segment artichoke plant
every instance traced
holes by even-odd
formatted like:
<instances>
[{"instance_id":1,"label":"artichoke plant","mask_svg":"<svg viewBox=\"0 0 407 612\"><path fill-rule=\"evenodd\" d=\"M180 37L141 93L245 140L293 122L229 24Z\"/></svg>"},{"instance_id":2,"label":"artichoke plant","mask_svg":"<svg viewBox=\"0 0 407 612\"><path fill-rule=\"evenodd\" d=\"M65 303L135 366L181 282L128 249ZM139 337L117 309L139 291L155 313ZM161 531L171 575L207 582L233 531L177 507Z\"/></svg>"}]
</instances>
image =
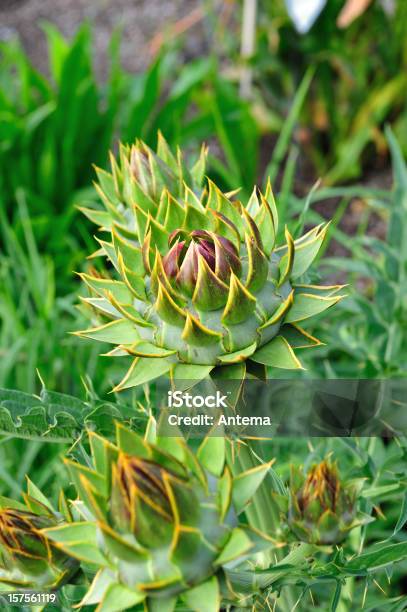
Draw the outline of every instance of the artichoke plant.
<instances>
[{"instance_id":1,"label":"artichoke plant","mask_svg":"<svg viewBox=\"0 0 407 612\"><path fill-rule=\"evenodd\" d=\"M116 390L138 385L167 373L174 378L200 380L209 375L213 369L228 366L228 377L234 370L236 379L265 366L294 369L303 367L293 349L316 346L321 343L301 328L300 323L336 304L341 297L338 293L341 287L307 285L300 281L317 255L326 235L327 224L316 226L295 241L285 228L285 243L277 246L278 212L269 183L264 195L255 190L247 203L239 202L236 192L225 194L209 179L204 180L206 148L194 166L188 169L180 152L174 156L160 135L156 154L141 141L130 147L121 146L118 162L112 157L112 173L97 169L99 181L96 187L105 209L82 209L108 236L98 240L100 247L96 253L107 258L109 273L81 274L92 295L83 301L98 314L98 325L77 334L116 345L109 354L115 356L130 355L134 357L130 368Z\"/></svg>"},{"instance_id":2,"label":"artichoke plant","mask_svg":"<svg viewBox=\"0 0 407 612\"><path fill-rule=\"evenodd\" d=\"M261 464L255 469L233 478L225 464L225 439L212 437L205 438L195 456L182 438L158 438L152 443L118 424L116 445L94 433L89 434L91 456L85 465L70 460L66 461L79 496L71 511L77 520L71 524L44 529L43 533L61 549L99 567L99 571L81 605L99 604L98 611L109 612L126 609L144 601L148 610L172 610L180 596L189 609L218 610L220 598L226 586L224 570L245 559L248 554L270 547L269 538L237 522L237 514L244 509L269 469L269 464Z\"/></svg>"},{"instance_id":3,"label":"artichoke plant","mask_svg":"<svg viewBox=\"0 0 407 612\"><path fill-rule=\"evenodd\" d=\"M332 463L327 459L320 463L312 465L305 477L300 469L294 466L291 470L290 489L290 500L288 516L289 525L292 531L300 540L315 544L330 544L342 542L350 530L366 521L359 513L357 517L357 495L358 487L356 482L345 484L340 480L336 463Z\"/></svg>"},{"instance_id":4,"label":"artichoke plant","mask_svg":"<svg viewBox=\"0 0 407 612\"><path fill-rule=\"evenodd\" d=\"M0 513L0 583L19 589L40 589L55 590L59 588L78 572L79 562L71 556L62 551L57 547L43 534L43 529L56 527L63 521L63 517L53 511L47 500L35 498L36 488L30 483L32 494L25 495L26 506L15 501L2 498Z\"/></svg>"}]
</instances>

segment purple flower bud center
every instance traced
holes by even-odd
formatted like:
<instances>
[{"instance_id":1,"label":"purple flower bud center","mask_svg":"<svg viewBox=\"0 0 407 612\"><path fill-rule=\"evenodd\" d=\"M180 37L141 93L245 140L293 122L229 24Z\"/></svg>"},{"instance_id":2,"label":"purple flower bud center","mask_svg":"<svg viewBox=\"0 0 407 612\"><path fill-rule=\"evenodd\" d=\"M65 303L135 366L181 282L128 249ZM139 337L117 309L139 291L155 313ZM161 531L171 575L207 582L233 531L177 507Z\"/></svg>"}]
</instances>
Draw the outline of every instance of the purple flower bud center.
<instances>
[{"instance_id":1,"label":"purple flower bud center","mask_svg":"<svg viewBox=\"0 0 407 612\"><path fill-rule=\"evenodd\" d=\"M237 250L233 243L224 237L205 230L196 230L189 232L179 229L173 232L169 238L170 249L163 259L163 264L166 274L189 292L197 282L200 256L204 260L212 272L225 281L230 277L231 271L239 274L241 267Z\"/></svg>"}]
</instances>

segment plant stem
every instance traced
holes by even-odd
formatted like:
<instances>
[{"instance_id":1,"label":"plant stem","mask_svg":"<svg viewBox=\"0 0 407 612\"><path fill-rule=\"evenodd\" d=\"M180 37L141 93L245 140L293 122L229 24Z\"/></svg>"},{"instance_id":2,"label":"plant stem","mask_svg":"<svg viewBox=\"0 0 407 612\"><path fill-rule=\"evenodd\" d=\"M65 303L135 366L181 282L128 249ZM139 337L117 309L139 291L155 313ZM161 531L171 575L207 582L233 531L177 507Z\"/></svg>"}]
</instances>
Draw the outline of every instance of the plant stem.
<instances>
[{"instance_id":1,"label":"plant stem","mask_svg":"<svg viewBox=\"0 0 407 612\"><path fill-rule=\"evenodd\" d=\"M253 55L255 46L256 26L257 0L244 0L243 7L242 27L241 50L241 56L244 62L241 72L240 81L240 94L242 98L248 99L252 97L252 82L253 74L252 69L247 62Z\"/></svg>"},{"instance_id":2,"label":"plant stem","mask_svg":"<svg viewBox=\"0 0 407 612\"><path fill-rule=\"evenodd\" d=\"M250 525L262 532L272 536L279 533L281 524L280 517L280 510L272 496L271 491L264 481L256 492L245 512ZM259 462L255 457L249 442L236 441L231 443L227 457L228 464L233 474L236 475L253 468L257 466ZM282 612L291 612L295 604L295 596L290 586L283 589L278 599L278 609ZM286 555L286 548L267 553L264 553L264 559L268 566L273 565L280 560Z\"/></svg>"}]
</instances>

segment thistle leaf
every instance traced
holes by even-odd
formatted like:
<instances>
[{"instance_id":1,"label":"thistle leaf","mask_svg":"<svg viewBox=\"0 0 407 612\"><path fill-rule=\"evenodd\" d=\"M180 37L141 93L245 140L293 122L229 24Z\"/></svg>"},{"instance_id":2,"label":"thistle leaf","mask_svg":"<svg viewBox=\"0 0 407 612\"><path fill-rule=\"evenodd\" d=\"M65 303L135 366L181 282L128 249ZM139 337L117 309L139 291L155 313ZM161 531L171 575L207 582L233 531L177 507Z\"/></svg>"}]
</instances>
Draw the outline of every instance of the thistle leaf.
<instances>
[{"instance_id":1,"label":"thistle leaf","mask_svg":"<svg viewBox=\"0 0 407 612\"><path fill-rule=\"evenodd\" d=\"M233 503L238 513L242 512L246 506L250 501L263 481L271 466L272 462L259 464L259 465L246 471L241 473L233 479L233 491L232 495L233 499Z\"/></svg>"},{"instance_id":2,"label":"thistle leaf","mask_svg":"<svg viewBox=\"0 0 407 612\"><path fill-rule=\"evenodd\" d=\"M245 241L246 239L246 243L248 258L248 270L245 285L250 292L253 293L259 292L266 282L268 274L268 265L267 258L258 246L255 240L246 233Z\"/></svg>"},{"instance_id":3,"label":"thistle leaf","mask_svg":"<svg viewBox=\"0 0 407 612\"><path fill-rule=\"evenodd\" d=\"M168 233L170 234L179 228L183 227L185 221L186 211L176 199L168 192L167 192L164 197L167 196L167 209L165 218L164 222L164 226Z\"/></svg>"},{"instance_id":4,"label":"thistle leaf","mask_svg":"<svg viewBox=\"0 0 407 612\"><path fill-rule=\"evenodd\" d=\"M251 294L249 290L245 288L236 275L232 272L230 279L230 283L229 292L226 305L222 317L222 322L226 325L232 325L240 323L246 320L255 310L257 302L255 297Z\"/></svg>"},{"instance_id":5,"label":"thistle leaf","mask_svg":"<svg viewBox=\"0 0 407 612\"><path fill-rule=\"evenodd\" d=\"M215 220L215 233L226 238L231 241L237 250L240 248L240 236L238 231L236 227L231 220L226 217L221 213L215 210L211 210Z\"/></svg>"},{"instance_id":6,"label":"thistle leaf","mask_svg":"<svg viewBox=\"0 0 407 612\"><path fill-rule=\"evenodd\" d=\"M117 253L122 255L123 265L134 273L141 276L145 273L141 249L119 235L117 228L113 227L112 233L113 243Z\"/></svg>"},{"instance_id":7,"label":"thistle leaf","mask_svg":"<svg viewBox=\"0 0 407 612\"><path fill-rule=\"evenodd\" d=\"M193 180L197 186L201 186L204 179L206 167L206 163L208 154L208 148L206 145L202 145L200 155L198 159L195 164L191 170L191 176Z\"/></svg>"},{"instance_id":8,"label":"thistle leaf","mask_svg":"<svg viewBox=\"0 0 407 612\"><path fill-rule=\"evenodd\" d=\"M111 391L116 392L146 383L167 373L168 373L171 367L171 362L166 358L156 358L152 360L146 357L136 357L122 381Z\"/></svg>"},{"instance_id":9,"label":"thistle leaf","mask_svg":"<svg viewBox=\"0 0 407 612\"><path fill-rule=\"evenodd\" d=\"M178 387L178 381L184 381L188 382L193 381L200 381L208 377L215 366L207 365L188 364L178 363L173 366L171 373L171 377L174 382L177 383L177 389Z\"/></svg>"},{"instance_id":10,"label":"thistle leaf","mask_svg":"<svg viewBox=\"0 0 407 612\"><path fill-rule=\"evenodd\" d=\"M42 530L42 533L50 540L58 544L58 546L68 554L81 561L87 563L101 567L107 566L108 562L100 550L97 544L97 527L95 523L85 522L76 522L78 523L65 524L61 526Z\"/></svg>"},{"instance_id":11,"label":"thistle leaf","mask_svg":"<svg viewBox=\"0 0 407 612\"><path fill-rule=\"evenodd\" d=\"M258 211L254 216L254 220L259 229L262 241L264 252L269 258L274 248L276 237L276 231L274 225L273 213L268 202L265 197L261 194L261 205Z\"/></svg>"},{"instance_id":12,"label":"thistle leaf","mask_svg":"<svg viewBox=\"0 0 407 612\"><path fill-rule=\"evenodd\" d=\"M191 300L198 310L208 311L215 310L224 306L228 297L228 288L226 284L220 280L210 268L203 256L198 255L198 274L195 289Z\"/></svg>"},{"instance_id":13,"label":"thistle leaf","mask_svg":"<svg viewBox=\"0 0 407 612\"><path fill-rule=\"evenodd\" d=\"M116 436L118 448L122 451L129 454L134 454L142 458L151 458L151 453L148 444L137 434L126 427L119 423L116 423Z\"/></svg>"},{"instance_id":14,"label":"thistle leaf","mask_svg":"<svg viewBox=\"0 0 407 612\"><path fill-rule=\"evenodd\" d=\"M159 598L149 598L147 601L147 612L172 612L175 610L177 599L177 597L161 597Z\"/></svg>"},{"instance_id":15,"label":"thistle leaf","mask_svg":"<svg viewBox=\"0 0 407 612\"><path fill-rule=\"evenodd\" d=\"M328 227L328 223L324 226L317 228L317 233L309 240L300 244L295 244L295 252L293 265L291 273L291 278L295 280L304 274L308 269L315 259L325 239Z\"/></svg>"},{"instance_id":16,"label":"thistle leaf","mask_svg":"<svg viewBox=\"0 0 407 612\"><path fill-rule=\"evenodd\" d=\"M118 204L119 202L117 194L113 175L102 169L97 167L95 167L96 174L101 188L103 192L109 201L114 204Z\"/></svg>"},{"instance_id":17,"label":"thistle leaf","mask_svg":"<svg viewBox=\"0 0 407 612\"><path fill-rule=\"evenodd\" d=\"M188 231L192 231L197 229L204 230L213 231L215 227L214 221L212 217L203 213L194 206L190 204L187 204L186 209L186 213L184 221L182 228Z\"/></svg>"},{"instance_id":18,"label":"thistle leaf","mask_svg":"<svg viewBox=\"0 0 407 612\"><path fill-rule=\"evenodd\" d=\"M256 351L251 357L252 360L267 366L288 369L303 369L303 367L285 338L281 336L277 336L267 344Z\"/></svg>"},{"instance_id":19,"label":"thistle leaf","mask_svg":"<svg viewBox=\"0 0 407 612\"><path fill-rule=\"evenodd\" d=\"M322 297L311 294L301 293L295 292L294 302L285 319L286 323L294 323L299 322L316 315L324 311L337 303L337 302L345 296L326 297Z\"/></svg>"},{"instance_id":20,"label":"thistle leaf","mask_svg":"<svg viewBox=\"0 0 407 612\"><path fill-rule=\"evenodd\" d=\"M110 212L100 210L91 208L83 207L77 207L90 221L99 226L100 229L106 230L110 230L113 226L114 220Z\"/></svg>"},{"instance_id":21,"label":"thistle leaf","mask_svg":"<svg viewBox=\"0 0 407 612\"><path fill-rule=\"evenodd\" d=\"M322 345L321 341L311 335L299 326L295 324L285 324L280 330L279 334L284 338L293 349L297 349L308 348L316 346Z\"/></svg>"},{"instance_id":22,"label":"thistle leaf","mask_svg":"<svg viewBox=\"0 0 407 612\"><path fill-rule=\"evenodd\" d=\"M150 342L145 341L141 340L142 341L137 342L130 347L127 347L125 350L130 354L135 356L152 358L153 359L172 356L176 354L175 350L164 349Z\"/></svg>"},{"instance_id":23,"label":"thistle leaf","mask_svg":"<svg viewBox=\"0 0 407 612\"><path fill-rule=\"evenodd\" d=\"M225 440L223 437L211 436L207 436L200 445L197 455L198 459L205 468L214 475L219 477L223 472L225 461Z\"/></svg>"},{"instance_id":24,"label":"thistle leaf","mask_svg":"<svg viewBox=\"0 0 407 612\"><path fill-rule=\"evenodd\" d=\"M241 239L243 239L245 228L241 215L238 210L238 207L228 199L212 181L208 179L209 187L209 193L207 205L210 208L217 211L232 222L237 229Z\"/></svg>"},{"instance_id":25,"label":"thistle leaf","mask_svg":"<svg viewBox=\"0 0 407 612\"><path fill-rule=\"evenodd\" d=\"M110 569L102 568L96 574L89 589L86 594L81 601L79 605L81 606L85 606L99 603L109 586L115 582L115 578L113 573Z\"/></svg>"},{"instance_id":26,"label":"thistle leaf","mask_svg":"<svg viewBox=\"0 0 407 612\"><path fill-rule=\"evenodd\" d=\"M116 583L108 587L98 607L98 612L121 612L124 610L131 608L145 599L145 593L139 593L135 590Z\"/></svg>"},{"instance_id":27,"label":"thistle leaf","mask_svg":"<svg viewBox=\"0 0 407 612\"><path fill-rule=\"evenodd\" d=\"M121 274L124 280L125 284L129 291L131 296L130 300L118 300L116 301L126 304L130 304L133 300L134 295L138 300L142 301L146 301L145 285L142 278L135 273L130 270L125 266L121 253L119 252L118 258L118 262ZM118 297L114 294L113 294L116 298Z\"/></svg>"},{"instance_id":28,"label":"thistle leaf","mask_svg":"<svg viewBox=\"0 0 407 612\"><path fill-rule=\"evenodd\" d=\"M48 499L34 483L26 475L27 489L27 493L32 499L37 501L43 506L51 513L56 513L52 505Z\"/></svg>"},{"instance_id":29,"label":"thistle leaf","mask_svg":"<svg viewBox=\"0 0 407 612\"><path fill-rule=\"evenodd\" d=\"M279 265L280 272L280 276L278 284L279 287L283 285L289 278L292 272L294 262L295 252L295 248L293 239L286 226L285 230L285 234L287 245L287 252L281 259Z\"/></svg>"},{"instance_id":30,"label":"thistle leaf","mask_svg":"<svg viewBox=\"0 0 407 612\"><path fill-rule=\"evenodd\" d=\"M243 362L248 358L256 351L257 347L257 343L254 343L249 346L231 353L227 353L219 357L219 361L223 364L233 364Z\"/></svg>"},{"instance_id":31,"label":"thistle leaf","mask_svg":"<svg viewBox=\"0 0 407 612\"><path fill-rule=\"evenodd\" d=\"M219 343L222 336L221 333L212 330L206 327L194 316L188 312L184 328L182 334L182 339L188 344L199 347L204 346L210 346Z\"/></svg>"},{"instance_id":32,"label":"thistle leaf","mask_svg":"<svg viewBox=\"0 0 407 612\"><path fill-rule=\"evenodd\" d=\"M212 577L206 582L187 591L183 596L183 598L188 607L194 612L213 612L220 609L220 594L219 585L216 577Z\"/></svg>"},{"instance_id":33,"label":"thistle leaf","mask_svg":"<svg viewBox=\"0 0 407 612\"><path fill-rule=\"evenodd\" d=\"M158 279L158 287L157 298L154 307L161 319L169 324L183 328L185 324L186 316L185 312L174 300L161 281Z\"/></svg>"},{"instance_id":34,"label":"thistle leaf","mask_svg":"<svg viewBox=\"0 0 407 612\"><path fill-rule=\"evenodd\" d=\"M287 298L281 303L271 317L260 327L260 331L266 329L274 325L280 321L284 317L291 307L293 303L294 295L294 291L291 291Z\"/></svg>"},{"instance_id":35,"label":"thistle leaf","mask_svg":"<svg viewBox=\"0 0 407 612\"><path fill-rule=\"evenodd\" d=\"M245 554L253 547L253 544L249 537L243 529L235 528L232 533L228 542L220 555L215 562L215 565L224 565Z\"/></svg>"},{"instance_id":36,"label":"thistle leaf","mask_svg":"<svg viewBox=\"0 0 407 612\"><path fill-rule=\"evenodd\" d=\"M84 273L79 275L84 282L92 289L102 297L104 297L107 291L113 294L118 301L122 303L131 303L132 298L132 294L123 282L105 278L97 278Z\"/></svg>"},{"instance_id":37,"label":"thistle leaf","mask_svg":"<svg viewBox=\"0 0 407 612\"><path fill-rule=\"evenodd\" d=\"M278 234L279 221L277 208L274 197L271 184L270 178L268 178L267 183L265 197L266 200L269 205L272 214L274 230L276 235Z\"/></svg>"},{"instance_id":38,"label":"thistle leaf","mask_svg":"<svg viewBox=\"0 0 407 612\"><path fill-rule=\"evenodd\" d=\"M126 319L121 319L119 320L113 321L95 328L76 332L73 334L80 336L85 337L99 341L115 344L131 344L141 339L140 336L134 323Z\"/></svg>"}]
</instances>

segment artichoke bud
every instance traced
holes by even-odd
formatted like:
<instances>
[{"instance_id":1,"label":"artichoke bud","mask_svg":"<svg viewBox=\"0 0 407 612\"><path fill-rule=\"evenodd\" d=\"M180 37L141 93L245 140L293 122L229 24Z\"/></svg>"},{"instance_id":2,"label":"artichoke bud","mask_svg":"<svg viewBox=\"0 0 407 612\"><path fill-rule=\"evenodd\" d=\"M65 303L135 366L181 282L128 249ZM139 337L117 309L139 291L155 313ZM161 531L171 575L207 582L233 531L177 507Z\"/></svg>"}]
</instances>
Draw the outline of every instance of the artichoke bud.
<instances>
[{"instance_id":1,"label":"artichoke bud","mask_svg":"<svg viewBox=\"0 0 407 612\"><path fill-rule=\"evenodd\" d=\"M241 264L237 250L233 243L229 239L205 230L195 230L188 232L179 229L171 233L169 240L170 249L163 259L163 264L166 274L177 287L191 297L198 280L200 264L200 258L204 261L211 272L222 282L228 282L232 272L239 275L241 271Z\"/></svg>"},{"instance_id":2,"label":"artichoke bud","mask_svg":"<svg viewBox=\"0 0 407 612\"><path fill-rule=\"evenodd\" d=\"M170 191L176 190L177 184L177 180L175 176L168 166L161 161L145 144L141 143L132 147L130 157L130 167L133 177L140 185L145 194L149 195L154 201L158 200L163 189L166 188Z\"/></svg>"},{"instance_id":3,"label":"artichoke bud","mask_svg":"<svg viewBox=\"0 0 407 612\"><path fill-rule=\"evenodd\" d=\"M52 568L65 571L71 563L75 564L71 558L57 548L42 534L41 530L57 526L58 520L52 516L38 515L28 511L5 508L0 511L0 545L2 549L4 563L8 570L16 567L25 574L36 576L46 575L48 570Z\"/></svg>"},{"instance_id":4,"label":"artichoke bud","mask_svg":"<svg viewBox=\"0 0 407 612\"><path fill-rule=\"evenodd\" d=\"M97 251L108 258L112 279L97 283L84 278L94 295L86 302L110 322L77 333L81 336L130 347L137 336L146 341L120 383L115 387L116 391L141 384L162 375L187 374L197 380L204 378L214 369L226 367L240 377L243 363L248 361L249 371L264 371L264 367L295 369L303 367L295 353L296 349L317 347L321 342L308 334L299 324L335 305L343 296L337 294L341 287L306 285L303 277L317 255L325 238L327 225L317 226L295 241L286 229L284 243L278 246L278 212L269 184L264 195L254 193L247 203L234 200L235 193L223 193L210 179L203 185L206 148L198 164L191 167L184 161L180 150L175 156L161 135L155 152L139 141L132 147L122 147L119 161L112 163L112 174L100 170L98 191L105 210L84 209L85 215L108 231L111 224L112 242L104 241L102 250ZM117 199L117 176L121 176L125 197ZM106 296L114 308L106 307ZM146 365L151 358L151 369Z\"/></svg>"},{"instance_id":5,"label":"artichoke bud","mask_svg":"<svg viewBox=\"0 0 407 612\"><path fill-rule=\"evenodd\" d=\"M356 511L356 494L355 490L342 484L339 478L336 463L330 463L327 459L319 464L314 464L305 477L296 468L292 468L290 487L290 503L288 519L292 532L301 540L316 544L330 544L337 543L343 540L349 530L355 525Z\"/></svg>"},{"instance_id":6,"label":"artichoke bud","mask_svg":"<svg viewBox=\"0 0 407 612\"><path fill-rule=\"evenodd\" d=\"M111 520L114 526L123 533L132 533L139 544L150 549L170 544L173 537L175 525L179 519L180 510L176 507L174 494L176 490L178 497L183 489L188 495L182 496L187 507L194 506L195 497L187 482L167 469L152 461L129 455L124 453L120 453L117 464L113 469L113 476L111 500Z\"/></svg>"},{"instance_id":7,"label":"artichoke bud","mask_svg":"<svg viewBox=\"0 0 407 612\"><path fill-rule=\"evenodd\" d=\"M97 523L96 530L85 528L81 519L78 533L89 534L88 544L94 547L96 542L101 552L100 569L81 605L100 603L99 609L136 609L135 605L145 601L145 610L176 610L177 597L209 580L215 585L229 564L243 562L249 554L271 548L270 538L238 522L238 516L262 482L262 478L250 479L250 472L243 473L245 485L243 489L235 481L225 463L225 439L212 436L204 439L196 454L182 438L157 438L152 434L153 443L118 423L116 444L91 432L89 434L92 457L86 458L86 466L72 461L66 461L78 492L78 509L92 524ZM67 543L66 532L52 534L63 549ZM259 466L264 479L269 469L269 464ZM104 606L111 593L118 601L111 598L114 608ZM218 610L216 603L204 609ZM129 596L130 605L124 606L127 600L122 595ZM73 533L72 538L76 545L78 534ZM203 609L198 602L192 609ZM107 576L100 582L101 573Z\"/></svg>"}]
</instances>

